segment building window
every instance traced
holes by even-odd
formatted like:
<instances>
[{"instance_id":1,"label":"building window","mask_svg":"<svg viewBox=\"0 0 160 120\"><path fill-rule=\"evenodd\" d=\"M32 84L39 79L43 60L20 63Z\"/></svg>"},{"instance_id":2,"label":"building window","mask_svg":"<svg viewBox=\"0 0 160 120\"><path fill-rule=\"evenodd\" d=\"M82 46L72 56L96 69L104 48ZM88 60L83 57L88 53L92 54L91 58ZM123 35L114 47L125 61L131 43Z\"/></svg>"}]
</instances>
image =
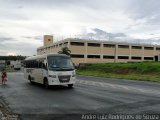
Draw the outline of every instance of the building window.
<instances>
[{"instance_id":1,"label":"building window","mask_svg":"<svg viewBox=\"0 0 160 120\"><path fill-rule=\"evenodd\" d=\"M141 60L141 57L133 56L130 58L133 60Z\"/></svg>"},{"instance_id":2,"label":"building window","mask_svg":"<svg viewBox=\"0 0 160 120\"><path fill-rule=\"evenodd\" d=\"M39 65L37 60L31 60L29 61L25 61L25 67L30 68L39 68L39 66L37 65Z\"/></svg>"},{"instance_id":3,"label":"building window","mask_svg":"<svg viewBox=\"0 0 160 120\"><path fill-rule=\"evenodd\" d=\"M160 50L159 46L158 48L157 46L156 50Z\"/></svg>"},{"instance_id":4,"label":"building window","mask_svg":"<svg viewBox=\"0 0 160 120\"><path fill-rule=\"evenodd\" d=\"M68 46L68 42L66 42L62 45L67 46Z\"/></svg>"},{"instance_id":5,"label":"building window","mask_svg":"<svg viewBox=\"0 0 160 120\"><path fill-rule=\"evenodd\" d=\"M95 58L100 59L100 55L87 55L87 58Z\"/></svg>"},{"instance_id":6,"label":"building window","mask_svg":"<svg viewBox=\"0 0 160 120\"><path fill-rule=\"evenodd\" d=\"M48 41L51 41L51 39L48 39Z\"/></svg>"},{"instance_id":7,"label":"building window","mask_svg":"<svg viewBox=\"0 0 160 120\"><path fill-rule=\"evenodd\" d=\"M59 47L62 47L62 43L61 44L60 42Z\"/></svg>"},{"instance_id":8,"label":"building window","mask_svg":"<svg viewBox=\"0 0 160 120\"><path fill-rule=\"evenodd\" d=\"M144 50L153 50L155 48L151 47L144 47Z\"/></svg>"},{"instance_id":9,"label":"building window","mask_svg":"<svg viewBox=\"0 0 160 120\"><path fill-rule=\"evenodd\" d=\"M118 59L129 59L129 56L118 56Z\"/></svg>"},{"instance_id":10,"label":"building window","mask_svg":"<svg viewBox=\"0 0 160 120\"><path fill-rule=\"evenodd\" d=\"M153 57L144 57L144 60L153 60Z\"/></svg>"},{"instance_id":11,"label":"building window","mask_svg":"<svg viewBox=\"0 0 160 120\"><path fill-rule=\"evenodd\" d=\"M84 58L84 55L76 54L71 54L71 58Z\"/></svg>"},{"instance_id":12,"label":"building window","mask_svg":"<svg viewBox=\"0 0 160 120\"><path fill-rule=\"evenodd\" d=\"M71 42L70 45L77 46L84 46L84 43L82 42Z\"/></svg>"},{"instance_id":13,"label":"building window","mask_svg":"<svg viewBox=\"0 0 160 120\"><path fill-rule=\"evenodd\" d=\"M103 44L104 47L113 48L115 48L115 45L113 44Z\"/></svg>"},{"instance_id":14,"label":"building window","mask_svg":"<svg viewBox=\"0 0 160 120\"><path fill-rule=\"evenodd\" d=\"M88 43L88 46L95 47L100 47L100 44L98 43Z\"/></svg>"},{"instance_id":15,"label":"building window","mask_svg":"<svg viewBox=\"0 0 160 120\"><path fill-rule=\"evenodd\" d=\"M130 45L118 45L118 48L125 48L125 49L130 47L128 46Z\"/></svg>"},{"instance_id":16,"label":"building window","mask_svg":"<svg viewBox=\"0 0 160 120\"><path fill-rule=\"evenodd\" d=\"M132 49L142 49L142 46L132 46Z\"/></svg>"},{"instance_id":17,"label":"building window","mask_svg":"<svg viewBox=\"0 0 160 120\"><path fill-rule=\"evenodd\" d=\"M105 55L104 54L103 59L114 59L116 57L114 56Z\"/></svg>"}]
</instances>

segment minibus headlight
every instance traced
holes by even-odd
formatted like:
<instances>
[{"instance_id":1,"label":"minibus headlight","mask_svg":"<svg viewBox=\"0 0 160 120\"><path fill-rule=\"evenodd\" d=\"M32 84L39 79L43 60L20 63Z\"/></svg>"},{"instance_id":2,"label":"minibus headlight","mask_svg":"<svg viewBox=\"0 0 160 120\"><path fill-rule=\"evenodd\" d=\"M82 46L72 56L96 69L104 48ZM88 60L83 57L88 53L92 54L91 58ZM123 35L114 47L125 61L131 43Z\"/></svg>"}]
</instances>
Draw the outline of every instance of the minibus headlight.
<instances>
[{"instance_id":1,"label":"minibus headlight","mask_svg":"<svg viewBox=\"0 0 160 120\"><path fill-rule=\"evenodd\" d=\"M75 77L76 75L76 73L74 72L72 72L72 77Z\"/></svg>"},{"instance_id":2,"label":"minibus headlight","mask_svg":"<svg viewBox=\"0 0 160 120\"><path fill-rule=\"evenodd\" d=\"M49 75L49 77L56 78L56 75Z\"/></svg>"}]
</instances>

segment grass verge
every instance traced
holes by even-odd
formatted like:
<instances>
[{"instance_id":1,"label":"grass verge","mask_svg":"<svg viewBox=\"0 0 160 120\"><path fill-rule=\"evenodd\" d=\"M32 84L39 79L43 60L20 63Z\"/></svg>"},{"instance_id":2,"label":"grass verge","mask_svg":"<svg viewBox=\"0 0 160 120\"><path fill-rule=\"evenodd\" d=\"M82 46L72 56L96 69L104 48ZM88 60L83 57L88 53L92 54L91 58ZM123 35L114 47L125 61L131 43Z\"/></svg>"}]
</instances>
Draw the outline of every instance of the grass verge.
<instances>
[{"instance_id":1,"label":"grass verge","mask_svg":"<svg viewBox=\"0 0 160 120\"><path fill-rule=\"evenodd\" d=\"M160 63L158 62L144 62L142 63L118 63L100 64L90 64L83 67L80 67L77 71L78 74L81 75L87 75L100 77L111 78L128 79L132 80L149 81L156 82L160 82Z\"/></svg>"}]
</instances>

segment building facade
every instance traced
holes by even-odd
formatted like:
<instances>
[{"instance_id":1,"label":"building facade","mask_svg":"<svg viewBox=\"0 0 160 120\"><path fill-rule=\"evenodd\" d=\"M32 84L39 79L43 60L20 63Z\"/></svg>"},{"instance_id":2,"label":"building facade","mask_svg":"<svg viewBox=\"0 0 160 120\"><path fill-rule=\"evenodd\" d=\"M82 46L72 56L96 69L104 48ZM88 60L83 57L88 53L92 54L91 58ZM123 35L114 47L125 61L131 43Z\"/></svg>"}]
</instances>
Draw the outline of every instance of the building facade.
<instances>
[{"instance_id":1,"label":"building facade","mask_svg":"<svg viewBox=\"0 0 160 120\"><path fill-rule=\"evenodd\" d=\"M57 53L64 47L68 47L71 51L71 56L72 60L75 64L84 63L97 63L124 62L133 62L152 61L160 61L160 45L139 44L119 43L108 41L89 40L72 38L65 39L57 42L54 42L53 36L45 35L44 38L44 46L37 48L37 55L39 55L49 53Z\"/></svg>"}]
</instances>

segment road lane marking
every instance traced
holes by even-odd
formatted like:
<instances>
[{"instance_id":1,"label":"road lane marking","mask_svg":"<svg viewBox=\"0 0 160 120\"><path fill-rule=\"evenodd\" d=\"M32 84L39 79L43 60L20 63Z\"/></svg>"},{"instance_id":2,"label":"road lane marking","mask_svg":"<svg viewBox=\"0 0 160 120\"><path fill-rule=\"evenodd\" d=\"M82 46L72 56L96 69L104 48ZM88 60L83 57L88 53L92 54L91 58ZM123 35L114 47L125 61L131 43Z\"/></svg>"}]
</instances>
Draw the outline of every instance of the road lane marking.
<instances>
[{"instance_id":1,"label":"road lane marking","mask_svg":"<svg viewBox=\"0 0 160 120\"><path fill-rule=\"evenodd\" d=\"M148 93L156 94L160 95L160 91L155 89L154 90L145 88L142 89L142 88L135 87L122 85L108 83L100 82L91 81L85 80L77 80L77 83L88 85L94 86L105 87L103 88L108 87L119 89L122 89L127 90L139 92Z\"/></svg>"}]
</instances>

